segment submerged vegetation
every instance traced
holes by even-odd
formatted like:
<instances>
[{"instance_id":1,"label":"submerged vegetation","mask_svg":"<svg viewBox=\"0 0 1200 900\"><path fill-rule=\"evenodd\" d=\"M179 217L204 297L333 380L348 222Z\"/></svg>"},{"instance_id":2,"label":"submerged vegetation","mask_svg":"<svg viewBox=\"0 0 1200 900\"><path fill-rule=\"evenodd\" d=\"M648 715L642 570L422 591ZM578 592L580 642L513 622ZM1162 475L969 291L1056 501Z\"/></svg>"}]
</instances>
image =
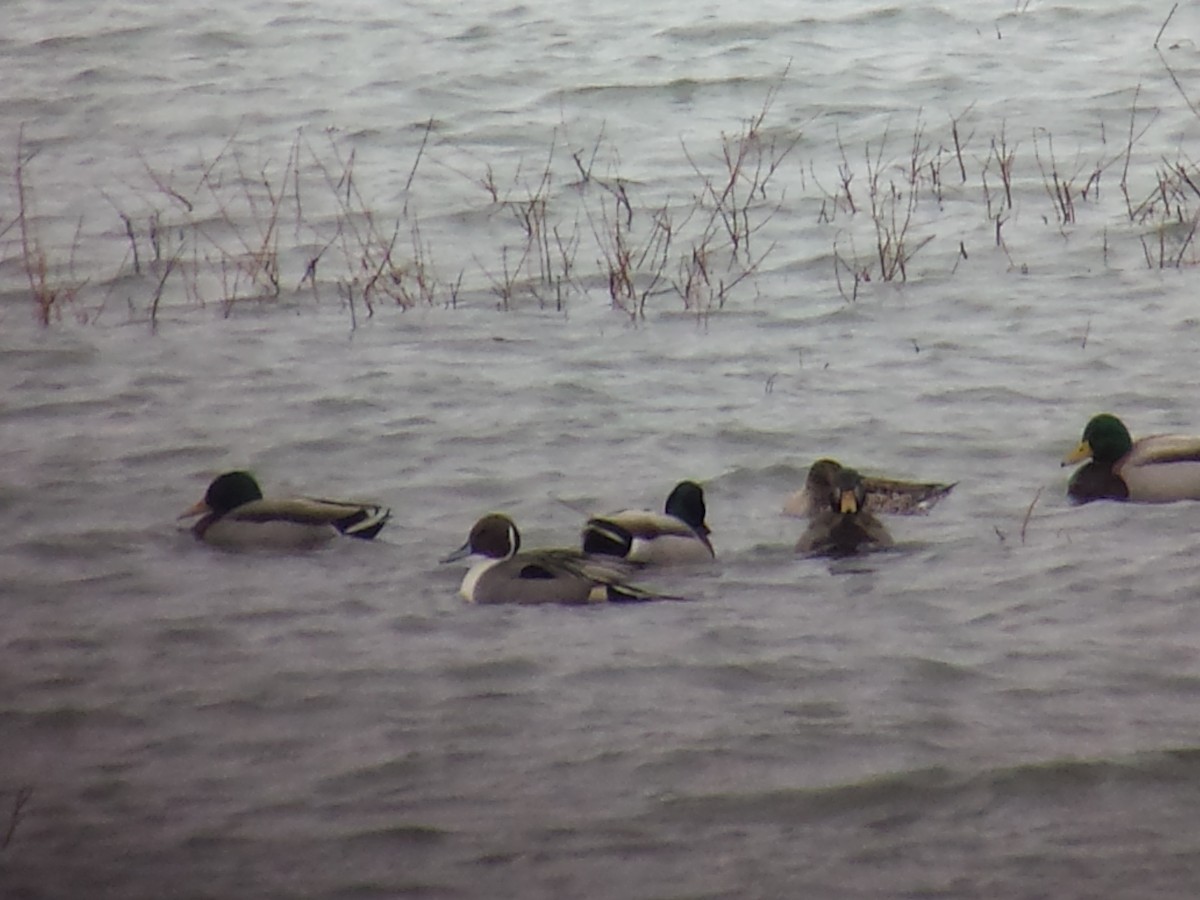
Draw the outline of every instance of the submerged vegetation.
<instances>
[{"instance_id":1,"label":"submerged vegetation","mask_svg":"<svg viewBox=\"0 0 1200 900\"><path fill-rule=\"evenodd\" d=\"M989 131L974 106L953 113L936 129L922 111L901 135L889 124L876 140L811 148L821 161L803 158L810 141L803 127L773 122L783 74L754 114L704 148L682 143L675 184L647 186L621 174L618 150L602 132L582 147L561 128L535 166L520 160L510 173L437 140L436 120L422 124L402 188L361 183L353 140L333 129L315 137L302 130L274 157L232 135L218 153L179 173L142 158L143 181L126 198L105 194L115 220L93 235L79 218L69 244L52 244L37 213L36 153L18 133L8 187L11 202L0 208L0 277L17 271L39 322L46 325L69 316L89 322L119 302L134 318L157 325L166 309L215 306L228 316L240 307L336 296L354 324L381 309L491 302L504 311L528 305L561 311L580 298L599 297L633 321L651 310L678 309L706 318L740 295L754 296L782 241L789 245L790 261L827 274L831 288L853 303L867 284L952 274L976 252L997 252L1009 271L1026 271L1019 248L1043 242L1049 232L1067 240L1087 221L1097 260L1107 264L1116 244L1131 246L1146 268L1170 268L1197 265L1196 231L1200 216L1200 165L1183 155L1155 160L1149 173L1137 148L1155 119L1134 93L1120 142L1109 143L1101 122L1098 149L1064 154L1047 128L1016 136L1005 121ZM439 178L463 180L454 208L429 211ZM92 263L79 275L80 245L87 241L90 259L112 259L111 271ZM463 227L489 239L463 247ZM1172 72L1173 83L1193 114L1200 116ZM791 248L800 242L811 249L800 264Z\"/></svg>"}]
</instances>

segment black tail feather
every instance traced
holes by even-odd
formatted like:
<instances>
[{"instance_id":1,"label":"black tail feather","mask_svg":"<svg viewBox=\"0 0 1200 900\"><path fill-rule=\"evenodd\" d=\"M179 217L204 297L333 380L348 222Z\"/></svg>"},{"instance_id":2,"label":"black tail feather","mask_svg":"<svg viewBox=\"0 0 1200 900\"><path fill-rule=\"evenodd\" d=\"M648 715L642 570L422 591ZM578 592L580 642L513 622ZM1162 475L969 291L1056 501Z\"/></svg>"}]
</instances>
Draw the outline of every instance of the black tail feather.
<instances>
[{"instance_id":1,"label":"black tail feather","mask_svg":"<svg viewBox=\"0 0 1200 900\"><path fill-rule=\"evenodd\" d=\"M347 536L367 540L374 539L391 517L391 509L375 506L364 507L334 523L339 532Z\"/></svg>"}]
</instances>

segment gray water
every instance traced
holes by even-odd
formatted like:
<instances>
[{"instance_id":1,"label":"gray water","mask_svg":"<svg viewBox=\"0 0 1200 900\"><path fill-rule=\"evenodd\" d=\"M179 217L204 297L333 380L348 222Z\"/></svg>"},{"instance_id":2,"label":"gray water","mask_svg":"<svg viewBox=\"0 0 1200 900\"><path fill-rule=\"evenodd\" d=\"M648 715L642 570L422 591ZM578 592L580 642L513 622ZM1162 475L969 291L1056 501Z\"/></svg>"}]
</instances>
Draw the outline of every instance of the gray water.
<instances>
[{"instance_id":1,"label":"gray water","mask_svg":"<svg viewBox=\"0 0 1200 900\"><path fill-rule=\"evenodd\" d=\"M364 3L8 4L0 34L0 322L4 474L0 552L0 895L7 897L1193 897L1200 887L1196 504L1067 506L1059 461L1092 413L1108 408L1139 433L1200 428L1194 394L1196 195L1172 172L1193 172L1200 126L1199 10L1139 4L879 3L399 5ZM646 579L693 602L605 608L475 608L456 596L462 570L437 564L484 511L509 511L530 545L574 543L584 512L654 505L683 477L704 482L718 562ZM377 498L396 512L377 543L345 541L310 555L224 554L196 544L174 521L218 471L252 467L268 491ZM931 516L890 520L897 551L834 564L791 553L803 525L778 510L821 454L888 475L960 482ZM621 249L636 249L634 290L611 297L609 269ZM726 153L744 152L743 176L720 211ZM885 279L878 247L900 237L911 256Z\"/></svg>"}]
</instances>

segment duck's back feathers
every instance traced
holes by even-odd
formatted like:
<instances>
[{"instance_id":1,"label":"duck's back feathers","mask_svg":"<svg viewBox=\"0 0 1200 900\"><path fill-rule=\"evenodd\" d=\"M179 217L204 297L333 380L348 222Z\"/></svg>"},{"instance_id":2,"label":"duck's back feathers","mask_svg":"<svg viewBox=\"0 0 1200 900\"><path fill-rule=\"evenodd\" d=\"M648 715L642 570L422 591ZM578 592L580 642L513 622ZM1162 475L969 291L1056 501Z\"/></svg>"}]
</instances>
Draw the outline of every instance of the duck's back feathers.
<instances>
[{"instance_id":1,"label":"duck's back feathers","mask_svg":"<svg viewBox=\"0 0 1200 900\"><path fill-rule=\"evenodd\" d=\"M524 604L553 603L572 605L609 602L614 603L645 602L656 600L679 600L683 598L657 593L631 584L626 580L632 573L634 567L617 559L598 559L569 549L548 549L518 555L510 561L519 566L517 577L520 583L516 592L511 595L497 584L484 591L473 602L515 602L509 597L517 596L516 602ZM544 590L538 582L544 583Z\"/></svg>"},{"instance_id":2,"label":"duck's back feathers","mask_svg":"<svg viewBox=\"0 0 1200 900\"><path fill-rule=\"evenodd\" d=\"M1136 441L1128 454L1117 463L1117 467L1152 465L1181 462L1190 463L1200 463L1200 436L1173 434L1158 434L1144 437Z\"/></svg>"},{"instance_id":3,"label":"duck's back feathers","mask_svg":"<svg viewBox=\"0 0 1200 900\"><path fill-rule=\"evenodd\" d=\"M300 515L320 518L332 524L339 532L346 536L369 540L375 538L391 517L391 509L375 504L312 498L302 498L287 502L301 507L298 511Z\"/></svg>"},{"instance_id":4,"label":"duck's back feathers","mask_svg":"<svg viewBox=\"0 0 1200 900\"><path fill-rule=\"evenodd\" d=\"M647 510L626 510L589 519L586 528L590 527L595 523L599 525L610 524L635 537L652 537L660 535L672 535L682 537L695 537L698 531L675 517Z\"/></svg>"}]
</instances>

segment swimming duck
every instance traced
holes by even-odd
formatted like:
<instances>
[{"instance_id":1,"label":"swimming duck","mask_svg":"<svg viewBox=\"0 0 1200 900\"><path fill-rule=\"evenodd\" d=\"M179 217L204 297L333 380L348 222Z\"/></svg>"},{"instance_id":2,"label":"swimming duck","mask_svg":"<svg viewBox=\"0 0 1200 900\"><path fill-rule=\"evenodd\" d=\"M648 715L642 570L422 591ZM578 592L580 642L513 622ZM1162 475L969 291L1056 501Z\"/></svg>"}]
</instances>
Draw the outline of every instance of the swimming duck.
<instances>
[{"instance_id":1,"label":"swimming duck","mask_svg":"<svg viewBox=\"0 0 1200 900\"><path fill-rule=\"evenodd\" d=\"M390 510L373 504L309 498L265 499L257 482L249 472L233 471L220 475L209 485L204 498L178 517L182 519L198 515L203 516L191 529L196 538L212 545L233 549L267 548L282 549L302 549L316 546L340 534L363 539L373 539L391 516Z\"/></svg>"},{"instance_id":2,"label":"swimming duck","mask_svg":"<svg viewBox=\"0 0 1200 900\"><path fill-rule=\"evenodd\" d=\"M506 515L493 513L478 520L472 528L465 544L441 561L447 563L472 555L481 558L466 572L459 591L467 602L483 604L583 604L603 602L637 602L658 599L682 599L652 593L624 582L632 567L618 559L610 557L590 557L574 549L540 549L520 552L520 535L514 521Z\"/></svg>"},{"instance_id":3,"label":"swimming duck","mask_svg":"<svg viewBox=\"0 0 1200 900\"><path fill-rule=\"evenodd\" d=\"M1127 428L1119 418L1107 413L1094 416L1086 425L1081 442L1061 460L1064 466L1091 459L1071 476L1068 486L1068 496L1075 502L1084 503L1100 499L1128 500L1135 502L1168 502L1186 499L1200 500L1200 436L1165 434L1146 436L1134 442Z\"/></svg>"},{"instance_id":4,"label":"swimming duck","mask_svg":"<svg viewBox=\"0 0 1200 900\"><path fill-rule=\"evenodd\" d=\"M870 476L860 476L866 495L865 509L870 512L900 515L925 515L942 499L950 493L956 484L924 483ZM824 506L828 477L825 470L831 467L840 467L836 461L829 459L819 459L810 468L805 487L788 498L782 510L786 516L805 517Z\"/></svg>"},{"instance_id":5,"label":"swimming duck","mask_svg":"<svg viewBox=\"0 0 1200 900\"><path fill-rule=\"evenodd\" d=\"M831 460L825 460L817 472L816 479L810 471L809 484L815 496L825 496L826 506L811 513L808 527L796 545L796 552L807 554L820 554L838 556L851 555L864 550L881 549L893 546L893 540L885 527L866 507L867 494L863 479L856 470L843 467Z\"/></svg>"},{"instance_id":6,"label":"swimming duck","mask_svg":"<svg viewBox=\"0 0 1200 900\"><path fill-rule=\"evenodd\" d=\"M662 514L646 510L628 510L589 519L582 532L582 549L586 553L617 557L633 562L664 565L711 561L716 556L709 538L710 530L706 523L706 506L702 488L693 481L682 481L674 488L668 497Z\"/></svg>"}]
</instances>

